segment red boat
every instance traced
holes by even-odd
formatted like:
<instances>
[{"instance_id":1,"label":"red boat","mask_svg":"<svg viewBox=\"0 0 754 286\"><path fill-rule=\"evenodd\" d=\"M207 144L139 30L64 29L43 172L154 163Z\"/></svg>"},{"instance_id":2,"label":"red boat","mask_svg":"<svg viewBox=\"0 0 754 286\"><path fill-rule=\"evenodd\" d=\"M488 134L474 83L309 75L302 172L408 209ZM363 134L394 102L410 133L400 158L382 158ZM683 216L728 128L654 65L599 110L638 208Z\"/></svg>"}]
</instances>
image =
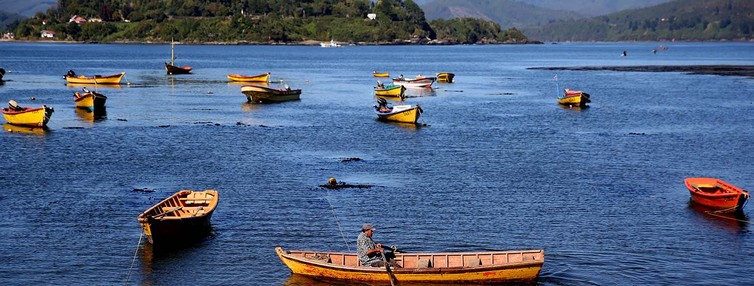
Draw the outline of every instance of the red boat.
<instances>
[{"instance_id":1,"label":"red boat","mask_svg":"<svg viewBox=\"0 0 754 286\"><path fill-rule=\"evenodd\" d=\"M747 191L721 180L714 178L685 178L685 184L690 192L692 201L698 204L714 209L722 211L739 211L742 209L750 195Z\"/></svg>"}]
</instances>

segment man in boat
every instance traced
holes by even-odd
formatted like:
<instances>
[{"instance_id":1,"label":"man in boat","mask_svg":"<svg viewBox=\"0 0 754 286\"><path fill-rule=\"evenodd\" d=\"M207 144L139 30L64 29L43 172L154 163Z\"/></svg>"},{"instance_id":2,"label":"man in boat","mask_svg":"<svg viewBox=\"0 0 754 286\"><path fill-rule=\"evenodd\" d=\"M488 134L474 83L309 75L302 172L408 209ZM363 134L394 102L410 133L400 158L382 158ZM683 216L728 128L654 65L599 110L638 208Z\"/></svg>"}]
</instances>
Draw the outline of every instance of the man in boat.
<instances>
[{"instance_id":1,"label":"man in boat","mask_svg":"<svg viewBox=\"0 0 754 286\"><path fill-rule=\"evenodd\" d=\"M357 239L357 254L360 262L363 266L380 267L385 267L385 259L383 256L388 258L388 262L392 267L401 268L392 258L396 257L389 249L387 254L381 243L376 243L372 240L372 236L376 228L371 224L365 224L362 226L362 230Z\"/></svg>"},{"instance_id":2,"label":"man in boat","mask_svg":"<svg viewBox=\"0 0 754 286\"><path fill-rule=\"evenodd\" d=\"M24 110L24 108L19 106L15 100L9 100L8 105L10 110L13 111L20 111Z\"/></svg>"},{"instance_id":3,"label":"man in boat","mask_svg":"<svg viewBox=\"0 0 754 286\"><path fill-rule=\"evenodd\" d=\"M378 79L377 83L377 87L381 89L384 89L384 84L380 81Z\"/></svg>"},{"instance_id":4,"label":"man in boat","mask_svg":"<svg viewBox=\"0 0 754 286\"><path fill-rule=\"evenodd\" d=\"M375 106L378 112L384 113L388 113L392 111L392 108L388 106L388 101L383 98L377 98L378 106Z\"/></svg>"}]
</instances>

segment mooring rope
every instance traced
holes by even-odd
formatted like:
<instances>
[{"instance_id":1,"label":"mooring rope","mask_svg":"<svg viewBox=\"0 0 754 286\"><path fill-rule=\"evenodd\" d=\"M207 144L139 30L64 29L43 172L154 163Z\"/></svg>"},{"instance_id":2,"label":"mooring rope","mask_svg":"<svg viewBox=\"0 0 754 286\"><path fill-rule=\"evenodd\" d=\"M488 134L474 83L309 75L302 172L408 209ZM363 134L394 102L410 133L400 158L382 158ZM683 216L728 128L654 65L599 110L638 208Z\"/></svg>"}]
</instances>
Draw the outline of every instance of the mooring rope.
<instances>
[{"instance_id":1,"label":"mooring rope","mask_svg":"<svg viewBox=\"0 0 754 286\"><path fill-rule=\"evenodd\" d=\"M730 208L714 211L705 211L705 215L706 214L717 217L745 223L750 223L750 221L741 219L733 218L727 216L719 215L722 213L728 213L736 209L737 207L735 206Z\"/></svg>"},{"instance_id":2,"label":"mooring rope","mask_svg":"<svg viewBox=\"0 0 754 286\"><path fill-rule=\"evenodd\" d=\"M131 265L129 269L127 277L124 285L128 285L130 278L131 273L135 262L142 239L144 233L143 230L140 234L138 242L136 248L134 252L134 255L132 259Z\"/></svg>"},{"instance_id":3,"label":"mooring rope","mask_svg":"<svg viewBox=\"0 0 754 286\"><path fill-rule=\"evenodd\" d=\"M335 213L333 205L331 204L329 200L330 190L328 189L326 198L325 199L328 203L336 221L336 225L337 224L342 238L347 247L347 248L350 253L350 246L347 241L342 230L337 214Z\"/></svg>"}]
</instances>

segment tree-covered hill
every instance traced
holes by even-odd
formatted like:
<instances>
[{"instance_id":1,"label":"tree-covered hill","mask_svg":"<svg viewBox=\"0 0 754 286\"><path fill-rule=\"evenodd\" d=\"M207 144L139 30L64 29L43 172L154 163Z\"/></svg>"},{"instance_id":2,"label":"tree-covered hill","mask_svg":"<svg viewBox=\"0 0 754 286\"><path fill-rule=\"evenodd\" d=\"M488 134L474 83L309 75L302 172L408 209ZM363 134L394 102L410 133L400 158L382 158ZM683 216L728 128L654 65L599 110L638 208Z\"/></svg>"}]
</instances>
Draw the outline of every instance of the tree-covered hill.
<instances>
[{"instance_id":1,"label":"tree-covered hill","mask_svg":"<svg viewBox=\"0 0 754 286\"><path fill-rule=\"evenodd\" d=\"M38 39L42 29L56 31L55 39L61 40L112 42L121 41L162 42L174 39L184 42L206 43L215 42L284 43L334 40L342 42L395 43L424 43L436 38L436 34L425 18L423 10L412 0L310 0L187 0L180 1L165 0L59 0L58 8L26 20L14 29L18 39ZM477 25L471 28L476 34L490 34L486 29L495 27L487 25ZM499 37L516 34L495 31L496 36L491 42L511 42ZM76 23L68 21L77 15L94 22ZM454 21L450 25L465 26L470 22ZM458 36L454 39L474 38ZM370 20L370 14L377 16Z\"/></svg>"},{"instance_id":2,"label":"tree-covered hill","mask_svg":"<svg viewBox=\"0 0 754 286\"><path fill-rule=\"evenodd\" d=\"M544 41L670 41L674 40L687 41L752 40L751 32L754 28L754 1L748 0L677 0L652 7L634 10L630 10L593 18L567 21L560 21L537 27L527 27L522 30L531 38Z\"/></svg>"},{"instance_id":3,"label":"tree-covered hill","mask_svg":"<svg viewBox=\"0 0 754 286\"><path fill-rule=\"evenodd\" d=\"M530 4L535 6L554 10L574 12L578 14L590 16L596 16L605 15L630 9L635 9L654 6L663 3L672 1L670 0L517 0L520 2Z\"/></svg>"},{"instance_id":4,"label":"tree-covered hill","mask_svg":"<svg viewBox=\"0 0 754 286\"><path fill-rule=\"evenodd\" d=\"M422 6L428 19L447 19L473 17L497 22L504 27L520 27L534 25L545 24L554 20L559 20L586 17L575 13L569 13L538 7L520 2L515 0L436 0Z\"/></svg>"}]
</instances>

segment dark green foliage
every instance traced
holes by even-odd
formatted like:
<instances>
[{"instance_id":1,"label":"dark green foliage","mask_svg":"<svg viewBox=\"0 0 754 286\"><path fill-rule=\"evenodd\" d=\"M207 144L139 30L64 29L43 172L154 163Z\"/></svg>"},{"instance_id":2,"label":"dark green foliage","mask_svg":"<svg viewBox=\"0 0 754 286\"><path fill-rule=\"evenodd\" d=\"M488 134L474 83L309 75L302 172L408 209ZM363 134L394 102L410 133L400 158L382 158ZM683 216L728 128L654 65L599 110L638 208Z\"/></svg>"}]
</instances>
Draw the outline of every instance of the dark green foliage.
<instances>
[{"instance_id":1,"label":"dark green foliage","mask_svg":"<svg viewBox=\"0 0 754 286\"><path fill-rule=\"evenodd\" d=\"M332 39L343 42L360 42L383 43L404 42L423 43L436 38L434 30L425 19L423 10L412 0L380 0L375 2L364 0L213 0L60 0L57 10L49 10L47 14L40 14L21 23L16 30L17 37L38 39L42 20L47 20L49 24L43 28L56 31L56 39L64 40L112 42L117 41L169 41L173 39L185 42L273 42L324 41ZM489 32L479 24L478 31L454 38L463 38L465 42L473 43L478 39L499 39L500 29ZM68 24L68 20L76 14L88 19L99 18L103 23ZM368 13L375 13L377 17L374 21L367 18Z\"/></svg>"},{"instance_id":2,"label":"dark green foliage","mask_svg":"<svg viewBox=\"0 0 754 286\"><path fill-rule=\"evenodd\" d=\"M451 43L460 43L464 44L481 42L482 43L519 43L526 42L527 38L521 32L514 28L507 30L502 30L498 23L472 18L456 18L449 20L436 19L432 21L431 24L437 34L438 38L445 39Z\"/></svg>"},{"instance_id":3,"label":"dark green foliage","mask_svg":"<svg viewBox=\"0 0 754 286\"><path fill-rule=\"evenodd\" d=\"M685 41L752 40L751 29L754 25L754 1L746 0L677 0L649 8L625 11L604 16L587 19L557 22L542 26L531 28L526 28L525 32L531 37L539 40L558 41L665 41L678 40Z\"/></svg>"}]
</instances>

